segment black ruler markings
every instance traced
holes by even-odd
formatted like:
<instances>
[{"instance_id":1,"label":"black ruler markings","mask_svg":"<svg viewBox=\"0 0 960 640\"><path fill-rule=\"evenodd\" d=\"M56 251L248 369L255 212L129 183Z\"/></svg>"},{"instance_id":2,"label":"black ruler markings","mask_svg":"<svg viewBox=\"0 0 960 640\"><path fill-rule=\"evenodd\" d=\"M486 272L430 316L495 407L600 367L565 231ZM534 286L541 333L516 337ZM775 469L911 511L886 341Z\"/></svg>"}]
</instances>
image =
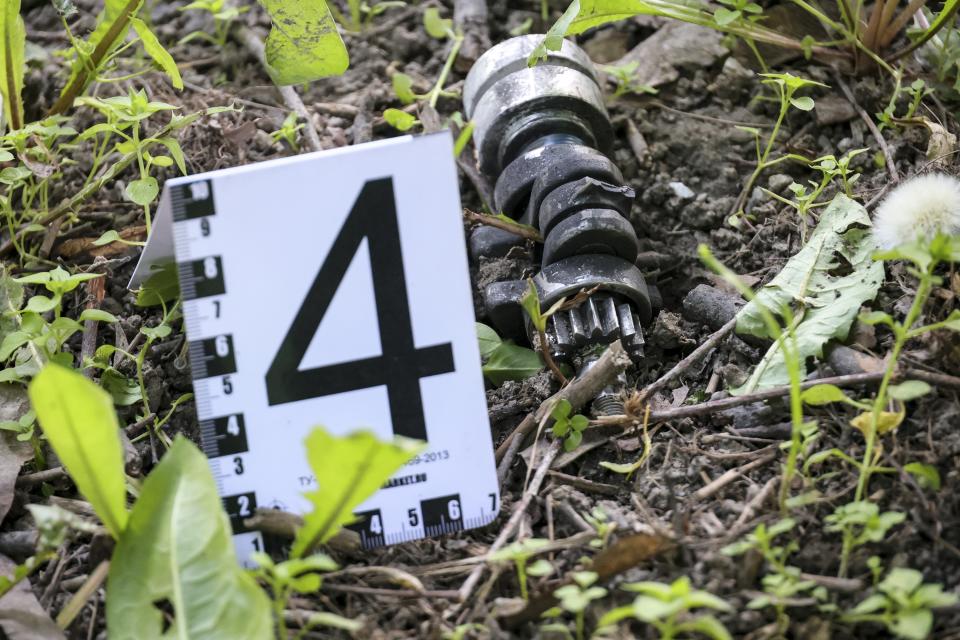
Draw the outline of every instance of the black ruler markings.
<instances>
[{"instance_id":1,"label":"black ruler markings","mask_svg":"<svg viewBox=\"0 0 960 640\"><path fill-rule=\"evenodd\" d=\"M190 358L192 374L195 381L211 377L228 375L237 371L232 335L227 333L209 338L189 341L188 351Z\"/></svg>"}]
</instances>

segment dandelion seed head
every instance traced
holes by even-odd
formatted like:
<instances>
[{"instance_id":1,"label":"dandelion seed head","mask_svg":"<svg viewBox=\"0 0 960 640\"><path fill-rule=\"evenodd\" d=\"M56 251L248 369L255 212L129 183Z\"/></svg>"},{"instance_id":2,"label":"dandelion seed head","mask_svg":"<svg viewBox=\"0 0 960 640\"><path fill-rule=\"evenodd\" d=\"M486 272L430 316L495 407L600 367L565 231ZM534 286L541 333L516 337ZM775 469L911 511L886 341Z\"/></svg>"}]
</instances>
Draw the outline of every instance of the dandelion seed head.
<instances>
[{"instance_id":1,"label":"dandelion seed head","mask_svg":"<svg viewBox=\"0 0 960 640\"><path fill-rule=\"evenodd\" d=\"M874 236L878 246L887 249L920 239L929 240L938 233L953 235L960 234L960 180L944 174L932 173L918 176L905 181L892 190L874 212Z\"/></svg>"}]
</instances>

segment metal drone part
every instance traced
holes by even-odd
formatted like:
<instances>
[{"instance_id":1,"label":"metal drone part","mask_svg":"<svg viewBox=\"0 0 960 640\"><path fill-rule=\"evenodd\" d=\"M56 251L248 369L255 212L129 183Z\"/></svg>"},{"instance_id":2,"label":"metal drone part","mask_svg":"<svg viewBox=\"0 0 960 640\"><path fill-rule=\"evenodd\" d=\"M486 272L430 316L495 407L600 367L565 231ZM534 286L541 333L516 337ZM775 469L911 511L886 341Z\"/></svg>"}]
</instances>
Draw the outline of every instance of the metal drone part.
<instances>
[{"instance_id":1,"label":"metal drone part","mask_svg":"<svg viewBox=\"0 0 960 640\"><path fill-rule=\"evenodd\" d=\"M586 290L594 291L582 305L556 313L548 324L547 336L552 355L568 362L582 354L584 368L590 364L592 347L620 340L634 360L643 356L642 326L649 323L654 311L651 300L655 299L634 263L638 250L638 239L628 217L635 194L609 156L613 135L594 68L585 52L567 40L544 61L530 68L526 61L543 36L529 35L508 40L485 52L470 72L464 84L464 110L475 123L474 136L480 170L495 180L494 205L497 211L538 229L544 238L540 271L534 279L542 308ZM488 318L503 335L516 338L529 331L519 302L527 288L523 281L492 282L483 293ZM469 238L472 257L501 257L524 240L513 234L493 227L477 227Z\"/></svg>"},{"instance_id":2,"label":"metal drone part","mask_svg":"<svg viewBox=\"0 0 960 640\"><path fill-rule=\"evenodd\" d=\"M525 35L505 41L487 51L472 68L464 84L463 97L466 114L475 122L474 137L481 171L489 175L497 175L508 163L543 136L568 136L605 152L611 148L613 136L592 62L582 49L565 40L559 51L549 52L546 60L531 68L527 60L543 36Z\"/></svg>"}]
</instances>

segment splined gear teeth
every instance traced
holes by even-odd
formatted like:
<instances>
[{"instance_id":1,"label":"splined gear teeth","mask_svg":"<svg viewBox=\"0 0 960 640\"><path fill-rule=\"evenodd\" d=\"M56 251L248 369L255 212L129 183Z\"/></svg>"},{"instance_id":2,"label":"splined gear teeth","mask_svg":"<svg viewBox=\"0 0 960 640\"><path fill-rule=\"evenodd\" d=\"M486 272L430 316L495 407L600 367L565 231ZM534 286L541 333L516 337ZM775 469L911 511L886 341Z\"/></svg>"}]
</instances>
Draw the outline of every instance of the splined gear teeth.
<instances>
[{"instance_id":1,"label":"splined gear teeth","mask_svg":"<svg viewBox=\"0 0 960 640\"><path fill-rule=\"evenodd\" d=\"M653 312L651 301L655 299L634 263L639 249L638 238L629 218L635 194L609 156L613 135L594 68L587 55L573 43L564 40L559 51L548 53L546 61L530 68L526 61L543 36L530 35L509 39L486 52L470 71L464 85L464 110L476 125L473 134L480 170L495 180L493 204L498 212L538 229L545 240L540 256L541 270L533 279L544 310L563 297L571 299L584 289L592 292L579 306L557 312L547 324L547 338L551 352L558 359L570 362L594 347L620 340L632 358L642 358L644 342L642 327L650 322ZM520 280L490 283L483 294L490 322L506 337L518 337L525 327L529 337L533 332L519 305L526 287ZM471 233L470 247L472 259L502 257L524 240L498 229L479 227Z\"/></svg>"}]
</instances>

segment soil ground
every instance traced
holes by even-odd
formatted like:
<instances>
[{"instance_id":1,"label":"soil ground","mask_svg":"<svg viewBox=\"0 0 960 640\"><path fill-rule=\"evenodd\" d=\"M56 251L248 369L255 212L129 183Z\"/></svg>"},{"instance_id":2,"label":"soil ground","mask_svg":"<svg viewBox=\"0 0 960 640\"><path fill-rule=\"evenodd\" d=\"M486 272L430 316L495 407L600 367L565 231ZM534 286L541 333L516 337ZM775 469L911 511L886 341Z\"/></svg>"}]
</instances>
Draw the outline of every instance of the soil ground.
<instances>
[{"instance_id":1,"label":"soil ground","mask_svg":"<svg viewBox=\"0 0 960 640\"><path fill-rule=\"evenodd\" d=\"M642 268L663 294L663 310L648 334L648 358L630 374L631 385L644 386L664 373L727 321L719 308L685 309L686 294L702 283L727 291L698 262L696 245L706 242L727 266L756 284L770 279L801 245L795 213L760 193L750 195L750 225L730 226L726 217L754 163L753 139L736 124L770 125L776 115L746 57L725 51L717 35L714 46L681 58L674 78L659 85L657 95L625 95L607 104L618 134L613 158L639 195L631 218L641 239ZM762 523L779 519L775 495L754 499L779 476L779 462L758 465L709 497L697 499L695 492L714 479L776 450L790 416L786 404L776 401L725 413L667 422L652 430L652 448L646 464L629 479L598 466L600 461L632 462L641 453L637 432L610 437L556 469L529 510L525 530L536 537L562 539L591 529L583 517L600 508L617 526L612 539L635 531L671 535L676 546L617 575L606 584L611 594L588 612L588 630L600 613L630 600L616 585L639 580L670 582L682 576L731 603L735 612L718 616L736 638L772 638L773 612L744 606L759 590L764 564L753 556L729 558L718 551ZM906 421L885 444L885 464L898 468L915 460L936 466L944 482L940 492L926 491L900 473L877 475L871 486L873 500L908 517L882 541L855 552L850 577L859 581L830 593L840 608L849 608L870 593L866 558L877 554L887 567L910 566L951 592L960 587L960 498L956 493L960 408L956 391L939 389L911 404ZM500 529L493 527L364 553L362 557L338 556L343 565L391 566L418 575L428 593L417 597L394 597L382 591L397 586L377 579L341 576L328 580L320 598L294 602L298 609L325 609L366 621L365 638L435 638L468 621L485 625L469 637L534 637L539 633L535 622L508 629L500 615L519 594L514 572L506 569L463 604L433 593L459 589L470 568L437 571L437 564L483 554ZM175 93L158 73L135 79L153 98L181 106L184 112L237 102L244 110L210 117L189 128L181 140L191 174L289 155L293 150L270 139L288 111L260 65L231 39L223 48L196 40L170 48L182 68L187 90ZM403 70L425 91L446 59L445 45L423 33L422 11L430 3L387 10L365 34L345 36L352 63L345 75L311 84L300 92L326 149L397 135L380 117L385 108L400 106L391 89L390 73ZM783 62L777 67L831 85L812 93L819 103L837 106L838 115L792 111L778 147L810 157L867 148L853 163L863 175L855 189L862 201L873 201L890 182L887 170L876 162L879 145L840 92L834 72L800 58ZM815 475L822 499L795 511L798 548L791 562L809 574L835 577L840 551L840 535L824 532L824 517L850 498L857 477L847 465L827 461ZM652 400L657 408L697 402L742 379L764 348L730 335L703 361ZM90 200L50 255L76 267L92 262L89 252L67 257L60 251L66 241L142 224L139 209L124 201L120 183ZM106 551L82 538L30 582L45 608L55 615ZM150 351L145 378L158 415L191 388L180 331ZM545 374L487 391L495 445L558 386ZM132 338L141 325L157 323L156 313L135 306L126 286L137 250L128 249L109 255L107 293L101 307L123 318L118 330ZM613 62L665 26L656 19L635 19L592 32L580 40L597 62ZM841 624L805 600L790 608L790 638L884 638L881 626ZM957 338L937 334L910 344L905 359L913 366L960 375ZM929 170L926 133L916 127L883 133L901 177ZM808 412L820 422L821 448L836 447L861 457L864 441L848 424L853 410L835 407ZM158 3L152 14L161 40L169 44L194 31L211 29L207 15L178 11L175 3ZM538 6L492 1L488 25L493 43L528 18L539 31ZM53 6L37 5L26 13L28 37L49 49L67 46ZM877 74L843 77L868 115L882 111L892 87ZM29 108L39 114L55 99L57 62L47 60L28 75ZM913 292L913 280L901 265L893 265L875 307L902 313ZM24 504L41 499L42 490L77 498L70 482L63 480L20 490L3 532L27 528ZM96 595L68 631L71 638L104 637L102 594ZM790 182L814 178L804 166L785 162L762 176L759 185L783 193ZM528 469L518 456L503 488L503 523L521 494ZM889 349L889 332L858 327L851 343L859 350L882 357ZM577 567L581 557L597 553L581 536L581 543L554 553L552 560L561 576ZM935 319L956 306L957 279L946 278L927 311ZM165 430L197 436L193 406L188 402L177 410ZM933 638L960 637L960 610L938 612ZM930 99L926 114L955 133L958 125L948 106ZM136 442L146 471L154 464L160 445L148 436ZM477 211L482 205L472 182L461 180L463 204ZM485 265L479 271L524 272L532 267L521 258L509 264ZM648 626L621 627L620 637L657 637ZM268 22L255 8L242 20L264 34ZM437 107L444 116L460 109L457 98L443 98ZM532 578L532 593L547 591L555 578ZM80 33L92 25L92 10L73 26ZM80 174L68 173L60 188L66 194ZM647 147L629 141L629 127L635 126ZM103 328L99 340L112 344L114 331ZM817 362L816 374L831 375L829 365ZM462 81L462 72L454 70L450 83ZM943 169L956 173L951 155ZM120 418L133 423L133 408ZM68 304L83 305L80 294Z\"/></svg>"}]
</instances>

